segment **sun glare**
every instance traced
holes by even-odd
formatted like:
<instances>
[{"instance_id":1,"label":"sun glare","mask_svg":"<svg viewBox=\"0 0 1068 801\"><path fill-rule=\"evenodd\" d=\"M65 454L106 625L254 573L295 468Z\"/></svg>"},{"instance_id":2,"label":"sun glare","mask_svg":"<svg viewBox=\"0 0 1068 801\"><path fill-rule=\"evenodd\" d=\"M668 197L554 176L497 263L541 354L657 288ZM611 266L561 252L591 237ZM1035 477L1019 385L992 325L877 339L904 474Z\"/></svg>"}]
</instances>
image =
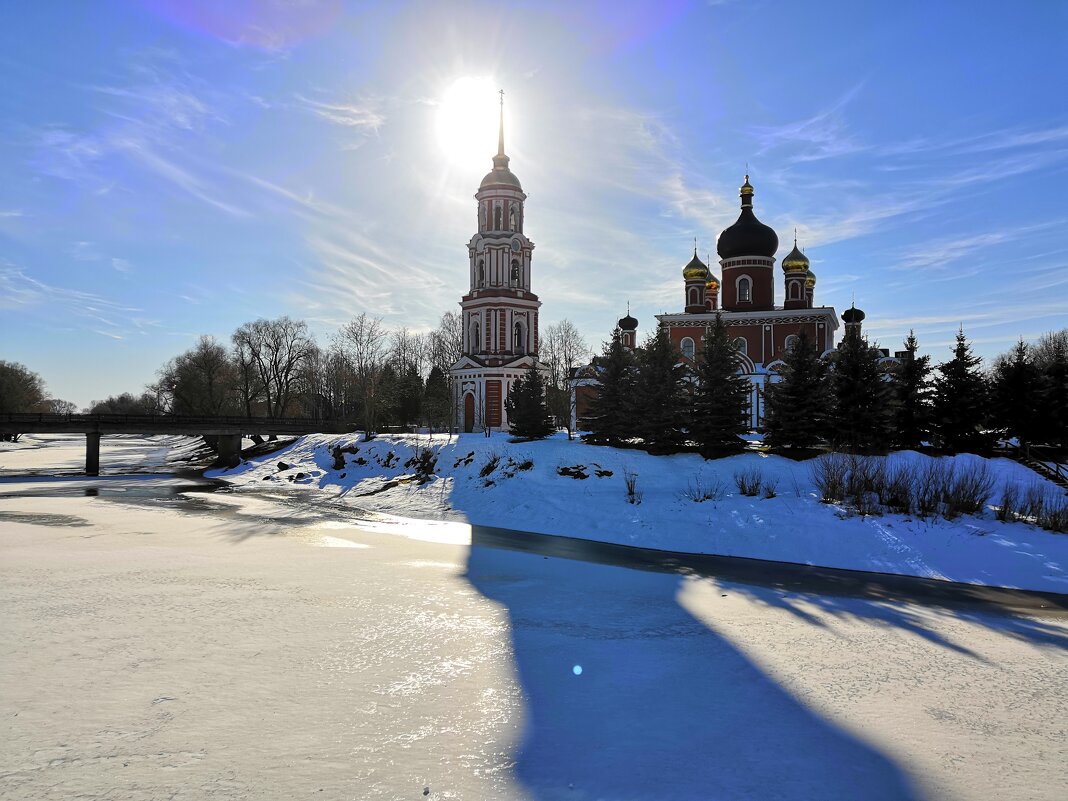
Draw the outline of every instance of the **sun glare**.
<instances>
[{"instance_id":1,"label":"sun glare","mask_svg":"<svg viewBox=\"0 0 1068 801\"><path fill-rule=\"evenodd\" d=\"M496 86L490 78L463 77L455 81L446 91L440 101L437 116L437 133L439 144L446 156L452 163L470 165L480 160L487 163L496 151L499 107L499 97Z\"/></svg>"}]
</instances>

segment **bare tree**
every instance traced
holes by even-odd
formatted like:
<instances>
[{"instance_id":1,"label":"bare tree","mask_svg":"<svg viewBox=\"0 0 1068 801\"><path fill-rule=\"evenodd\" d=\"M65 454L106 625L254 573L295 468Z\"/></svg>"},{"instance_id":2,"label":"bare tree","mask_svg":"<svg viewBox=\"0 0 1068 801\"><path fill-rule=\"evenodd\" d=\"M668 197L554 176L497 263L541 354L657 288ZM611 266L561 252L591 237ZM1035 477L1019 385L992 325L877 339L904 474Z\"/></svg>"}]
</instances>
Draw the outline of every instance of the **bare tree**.
<instances>
[{"instance_id":1,"label":"bare tree","mask_svg":"<svg viewBox=\"0 0 1068 801\"><path fill-rule=\"evenodd\" d=\"M356 386L361 398L365 435L368 439L372 437L377 424L377 414L382 400L379 394L382 372L387 356L387 334L380 319L369 317L363 313L342 327L338 333L337 344L353 372Z\"/></svg>"},{"instance_id":2,"label":"bare tree","mask_svg":"<svg viewBox=\"0 0 1068 801\"><path fill-rule=\"evenodd\" d=\"M576 327L571 321L565 319L548 327L541 341L541 359L549 369L549 381L547 387L547 398L551 412L558 421L562 420L568 432L569 439L573 437L571 399L569 380L574 369L588 363L590 356L589 347Z\"/></svg>"},{"instance_id":3,"label":"bare tree","mask_svg":"<svg viewBox=\"0 0 1068 801\"><path fill-rule=\"evenodd\" d=\"M301 365L313 355L316 346L309 334L307 323L284 316L274 320L260 319L243 325L233 333L233 342L239 365L244 364L246 356L254 367L262 387L267 416L272 417L284 416L293 398L294 385ZM250 413L250 405L246 399L246 408Z\"/></svg>"},{"instance_id":4,"label":"bare tree","mask_svg":"<svg viewBox=\"0 0 1068 801\"><path fill-rule=\"evenodd\" d=\"M193 348L169 361L159 372L159 387L169 398L169 406L175 414L209 415L213 416L235 412L238 399L235 367L225 346L210 336L201 336Z\"/></svg>"},{"instance_id":5,"label":"bare tree","mask_svg":"<svg viewBox=\"0 0 1068 801\"><path fill-rule=\"evenodd\" d=\"M0 360L0 412L27 412L33 410L46 399L45 386L41 377L20 363L10 362Z\"/></svg>"}]
</instances>

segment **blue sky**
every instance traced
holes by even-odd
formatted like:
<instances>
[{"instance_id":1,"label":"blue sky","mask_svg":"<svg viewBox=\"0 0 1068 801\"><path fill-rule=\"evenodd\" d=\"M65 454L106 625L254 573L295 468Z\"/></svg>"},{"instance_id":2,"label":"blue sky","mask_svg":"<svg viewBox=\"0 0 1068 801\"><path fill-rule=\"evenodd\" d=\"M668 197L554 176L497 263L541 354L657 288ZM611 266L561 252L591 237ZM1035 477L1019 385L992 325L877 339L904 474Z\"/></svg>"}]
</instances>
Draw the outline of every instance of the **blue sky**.
<instances>
[{"instance_id":1,"label":"blue sky","mask_svg":"<svg viewBox=\"0 0 1068 801\"><path fill-rule=\"evenodd\" d=\"M533 286L543 300L542 324L569 317L596 347L630 303L645 332L656 313L682 309L681 273L696 235L703 255L737 215L737 189L748 162L760 218L777 229L785 256L795 227L818 276L817 302L843 309L855 297L879 343L894 350L911 326L925 350L942 360L960 324L984 357L1068 324L1068 4L1057 2L712 2L340 3L327 0L146 0L142 2L23 2L10 9L0 35L0 172L0 358L22 362L43 376L53 394L79 403L142 387L162 363L206 333L225 339L243 321L286 314L306 319L323 343L341 323L366 310L394 326L427 329L457 304L467 282L466 242L475 229L474 193L496 147L493 88L506 89L507 150L528 194L526 231L535 242ZM450 87L463 78L482 79L487 96L468 128L441 135Z\"/></svg>"}]
</instances>

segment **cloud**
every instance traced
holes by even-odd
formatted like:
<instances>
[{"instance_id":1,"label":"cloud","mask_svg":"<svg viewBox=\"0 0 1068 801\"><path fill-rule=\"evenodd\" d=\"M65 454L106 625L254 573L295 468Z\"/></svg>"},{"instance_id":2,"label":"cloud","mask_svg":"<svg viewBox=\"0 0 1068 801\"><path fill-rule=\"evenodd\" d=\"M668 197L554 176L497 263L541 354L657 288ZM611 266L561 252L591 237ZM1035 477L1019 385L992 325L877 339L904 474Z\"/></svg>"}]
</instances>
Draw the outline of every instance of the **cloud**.
<instances>
[{"instance_id":1,"label":"cloud","mask_svg":"<svg viewBox=\"0 0 1068 801\"><path fill-rule=\"evenodd\" d=\"M337 103L323 102L310 99L298 94L296 98L315 114L331 123L372 133L376 132L385 123L386 119L377 102L369 100L345 103Z\"/></svg>"},{"instance_id":2,"label":"cloud","mask_svg":"<svg viewBox=\"0 0 1068 801\"><path fill-rule=\"evenodd\" d=\"M856 153L868 149L849 134L842 113L845 108L859 93L864 84L860 82L828 108L804 119L778 126L762 126L754 128L752 133L760 145L759 154L782 148L797 150L789 159L798 162L814 161Z\"/></svg>"},{"instance_id":3,"label":"cloud","mask_svg":"<svg viewBox=\"0 0 1068 801\"><path fill-rule=\"evenodd\" d=\"M929 241L917 245L904 252L893 269L910 270L922 268L939 268L1007 242L1014 241L1043 231L1062 227L1065 221L1056 221L1035 225L1031 225L998 231L970 234L959 237Z\"/></svg>"},{"instance_id":4,"label":"cloud","mask_svg":"<svg viewBox=\"0 0 1068 801\"><path fill-rule=\"evenodd\" d=\"M119 339L125 332L125 324L139 309L115 302L91 292L51 285L28 275L19 267L9 262L0 262L0 308L23 311L38 310L50 321L62 321L67 324L81 320L83 330L99 331L100 324L112 330L106 335Z\"/></svg>"},{"instance_id":5,"label":"cloud","mask_svg":"<svg viewBox=\"0 0 1068 801\"><path fill-rule=\"evenodd\" d=\"M0 210L0 218L16 218L25 216L23 210L13 209L11 210Z\"/></svg>"}]
</instances>

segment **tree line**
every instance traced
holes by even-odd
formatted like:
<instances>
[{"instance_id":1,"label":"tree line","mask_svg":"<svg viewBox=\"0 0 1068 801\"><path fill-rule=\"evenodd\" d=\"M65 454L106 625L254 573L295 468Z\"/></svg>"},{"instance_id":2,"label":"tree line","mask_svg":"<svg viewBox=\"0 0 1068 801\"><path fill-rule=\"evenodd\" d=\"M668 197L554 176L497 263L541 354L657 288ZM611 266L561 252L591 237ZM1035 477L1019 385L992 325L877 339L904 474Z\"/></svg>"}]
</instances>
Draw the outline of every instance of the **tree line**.
<instances>
[{"instance_id":1,"label":"tree line","mask_svg":"<svg viewBox=\"0 0 1068 801\"><path fill-rule=\"evenodd\" d=\"M455 426L449 371L462 354L462 319L459 313L446 312L435 330L420 333L404 328L389 330L380 319L362 313L343 325L322 344L317 342L305 321L283 316L276 319L260 319L240 325L227 341L202 335L191 348L168 360L139 394L126 392L93 402L83 411L91 413L267 417L296 417L350 421L369 433L393 427L425 426L437 431ZM548 327L541 339L541 360L550 368L546 396L554 415L569 420L568 379L570 370L589 359L586 347L572 322L565 320ZM72 413L79 411L73 403L49 398L40 376L21 364L0 361L0 412L26 411Z\"/></svg>"},{"instance_id":2,"label":"tree line","mask_svg":"<svg viewBox=\"0 0 1068 801\"><path fill-rule=\"evenodd\" d=\"M765 443L778 452L803 453L827 447L861 454L930 446L949 452L987 452L999 437L1016 438L1024 448L1040 442L1068 449L1068 329L1045 335L1032 346L1021 341L985 370L961 329L950 358L934 367L930 356L918 354L919 343L912 331L904 342L905 358L890 361L854 328L827 358L804 335L784 356L781 368L762 393ZM598 444L639 446L661 454L694 448L709 457L740 451L751 428L752 384L739 373L738 355L719 316L707 331L692 362L684 361L664 329L658 329L635 351L623 347L618 328L595 362L600 388L583 423L586 441Z\"/></svg>"}]
</instances>

